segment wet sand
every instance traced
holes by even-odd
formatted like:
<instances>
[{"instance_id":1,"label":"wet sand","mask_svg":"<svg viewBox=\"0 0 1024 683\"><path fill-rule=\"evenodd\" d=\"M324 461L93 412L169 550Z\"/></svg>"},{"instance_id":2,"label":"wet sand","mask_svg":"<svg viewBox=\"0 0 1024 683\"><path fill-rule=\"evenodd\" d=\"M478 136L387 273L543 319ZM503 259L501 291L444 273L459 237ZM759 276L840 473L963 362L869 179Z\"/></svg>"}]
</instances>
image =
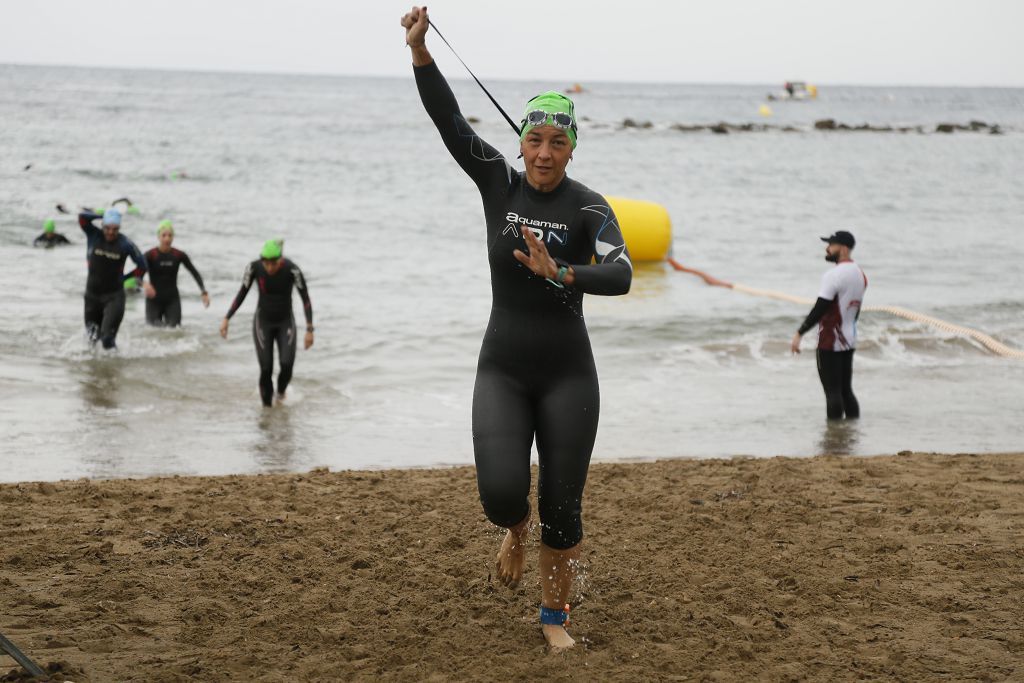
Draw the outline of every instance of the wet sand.
<instances>
[{"instance_id":1,"label":"wet sand","mask_svg":"<svg viewBox=\"0 0 1024 683\"><path fill-rule=\"evenodd\" d=\"M53 663L55 678L82 681L302 680L501 681L574 680L989 680L1024 679L1024 455L903 455L869 458L682 460L593 466L585 500L585 574L574 595L571 632L581 645L568 653L547 654L537 623L536 530L528 562L529 578L513 592L492 581L491 564L502 533L481 516L472 468L44 483L0 485L0 631L41 664ZM12 660L0 655L0 680L20 680Z\"/></svg>"}]
</instances>

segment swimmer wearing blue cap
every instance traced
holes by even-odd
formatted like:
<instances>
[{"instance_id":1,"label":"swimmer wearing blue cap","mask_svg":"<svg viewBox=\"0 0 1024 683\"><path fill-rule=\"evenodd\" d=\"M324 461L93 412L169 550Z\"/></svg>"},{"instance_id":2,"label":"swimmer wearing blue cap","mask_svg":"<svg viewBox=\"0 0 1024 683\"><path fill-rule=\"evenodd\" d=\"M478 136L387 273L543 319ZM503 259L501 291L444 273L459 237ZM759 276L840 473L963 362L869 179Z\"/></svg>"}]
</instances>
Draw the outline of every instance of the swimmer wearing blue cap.
<instances>
[{"instance_id":1,"label":"swimmer wearing blue cap","mask_svg":"<svg viewBox=\"0 0 1024 683\"><path fill-rule=\"evenodd\" d=\"M79 224L87 239L88 274L85 293L84 319L90 342L101 341L104 349L116 349L116 336L124 314L125 304L124 281L130 277L143 278L147 271L146 260L136 245L120 232L122 217L119 211L111 208L101 212L86 210L79 214ZM143 288L147 297L155 296L155 291L149 282L145 282ZM130 256L137 268L124 274L125 263ZM97 220L101 221L101 228L94 225Z\"/></svg>"}]
</instances>

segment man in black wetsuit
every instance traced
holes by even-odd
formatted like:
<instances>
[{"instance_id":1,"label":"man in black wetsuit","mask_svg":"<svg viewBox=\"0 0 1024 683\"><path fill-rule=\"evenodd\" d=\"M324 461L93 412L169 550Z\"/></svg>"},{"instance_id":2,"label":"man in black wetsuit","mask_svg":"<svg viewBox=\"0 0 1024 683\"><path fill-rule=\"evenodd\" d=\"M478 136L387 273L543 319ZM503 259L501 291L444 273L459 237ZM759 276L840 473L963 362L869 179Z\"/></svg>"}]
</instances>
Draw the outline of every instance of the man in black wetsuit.
<instances>
[{"instance_id":1,"label":"man in black wetsuit","mask_svg":"<svg viewBox=\"0 0 1024 683\"><path fill-rule=\"evenodd\" d=\"M583 294L621 295L629 291L633 269L614 213L601 195L566 177L565 170L576 144L578 134L572 100L552 91L531 99L524 114L520 142L526 172L516 171L497 150L478 137L460 111L453 94L424 44L428 25L426 9L416 8L402 18L420 97L449 152L479 188L483 202L492 289L492 309L480 352L473 402L473 439L479 492L486 516L495 524L508 529L495 563L500 581L513 587L522 577L530 513L530 453L535 437L539 460L538 506L541 526L540 573L542 590L541 625L548 644L558 650L575 644L564 628L566 606L582 539L581 500L598 423L599 403L598 379L582 309Z\"/></svg>"},{"instance_id":2,"label":"man in black wetsuit","mask_svg":"<svg viewBox=\"0 0 1024 683\"><path fill-rule=\"evenodd\" d=\"M272 407L274 398L273 371L273 344L277 343L280 365L277 387L277 399L283 400L292 375L296 351L296 329L292 306L292 289L297 289L303 302L306 325L304 348L309 349L314 343L313 313L305 279L298 266L283 257L283 240L268 240L263 246L260 257L246 266L241 287L221 324L220 333L226 340L230 320L244 300L254 281L258 283L259 298L253 322L253 336L261 372L259 384L263 406Z\"/></svg>"},{"instance_id":3,"label":"man in black wetsuit","mask_svg":"<svg viewBox=\"0 0 1024 683\"><path fill-rule=\"evenodd\" d=\"M120 232L121 214L115 209L107 209L102 215L88 211L79 214L79 224L87 239L88 276L86 284L84 318L91 343L101 340L105 349L116 348L116 336L124 314L125 304L124 280L128 277L142 278L147 271L146 262L136 245ZM123 269L128 256L135 262L136 268L126 275ZM155 293L150 283L146 282L143 287L147 297L152 297ZM102 228L97 228L93 222L101 218Z\"/></svg>"},{"instance_id":4,"label":"man in black wetsuit","mask_svg":"<svg viewBox=\"0 0 1024 683\"><path fill-rule=\"evenodd\" d=\"M55 246L69 244L71 243L64 235L55 231L55 221L52 219L47 219L44 223L44 230L33 242L33 247L38 247L51 248Z\"/></svg>"},{"instance_id":5,"label":"man in black wetsuit","mask_svg":"<svg viewBox=\"0 0 1024 683\"><path fill-rule=\"evenodd\" d=\"M175 327L181 324L181 305L180 296L177 286L177 278L179 267L183 264L192 275L200 289L203 306L209 308L209 298L201 276L185 253L172 247L174 236L173 224L168 219L160 222L157 233L160 245L146 252L146 259L151 281L157 295L146 301L146 316L148 325Z\"/></svg>"}]
</instances>

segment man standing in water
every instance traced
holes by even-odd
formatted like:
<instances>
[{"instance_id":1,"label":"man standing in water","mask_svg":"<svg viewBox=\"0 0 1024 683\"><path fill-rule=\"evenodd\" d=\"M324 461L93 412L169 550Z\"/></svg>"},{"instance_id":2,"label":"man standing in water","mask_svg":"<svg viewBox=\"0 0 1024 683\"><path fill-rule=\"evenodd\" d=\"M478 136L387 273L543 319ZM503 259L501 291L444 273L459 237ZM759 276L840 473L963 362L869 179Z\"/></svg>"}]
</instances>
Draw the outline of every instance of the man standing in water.
<instances>
[{"instance_id":1,"label":"man standing in water","mask_svg":"<svg viewBox=\"0 0 1024 683\"><path fill-rule=\"evenodd\" d=\"M283 257L283 240L271 239L264 244L259 258L246 266L241 287L220 326L221 337L227 338L230 319L241 305L254 281L258 282L259 298L253 322L253 337L260 368L259 388L263 405L271 408L274 399L273 368L273 348L276 340L278 349L280 368L277 386L277 399L282 402L292 375L296 352L296 329L292 306L292 290L297 289L303 302L306 325L303 349L309 349L314 343L313 313L305 279L298 266Z\"/></svg>"},{"instance_id":2,"label":"man standing in water","mask_svg":"<svg viewBox=\"0 0 1024 683\"><path fill-rule=\"evenodd\" d=\"M189 270L199 287L204 307L209 308L209 298L201 276L185 253L172 247L174 236L174 229L170 220L162 220L159 225L157 233L159 245L145 253L151 281L157 295L146 301L146 316L148 325L175 327L181 324L181 305L180 296L177 286L177 277L179 268L182 264Z\"/></svg>"},{"instance_id":3,"label":"man standing in water","mask_svg":"<svg viewBox=\"0 0 1024 683\"><path fill-rule=\"evenodd\" d=\"M79 214L79 224L87 239L88 278L86 286L84 315L86 327L91 343L101 340L104 349L116 348L116 336L125 311L125 298L124 281L129 277L142 278L147 271L146 262L136 245L124 235L120 234L121 214L115 209L107 209L102 215L88 211ZM123 272L125 263L129 255L137 267L127 275ZM150 283L146 282L143 287L147 297L152 297L155 293ZM102 228L97 228L93 222L101 218Z\"/></svg>"},{"instance_id":4,"label":"man standing in water","mask_svg":"<svg viewBox=\"0 0 1024 683\"><path fill-rule=\"evenodd\" d=\"M425 45L429 22L425 8L414 7L401 21L411 51L416 83L424 106L449 152L478 188L483 201L486 224L480 235L487 238L493 305L479 355L472 414L475 463L481 502L489 521L508 530L495 560L499 581L513 588L523 576L530 517L531 447L535 439L539 458L538 506L541 530L539 565L542 593L540 620L542 633L552 649L570 648L575 642L565 629L570 590L579 560L582 537L582 497L598 425L599 401L598 377L582 310L583 294L620 295L629 292L633 269L615 215L602 195L565 176L577 142L578 131L572 100L556 92L545 92L526 103L519 143L526 171L516 171L496 149L480 138L460 112L457 101Z\"/></svg>"},{"instance_id":5,"label":"man standing in water","mask_svg":"<svg viewBox=\"0 0 1024 683\"><path fill-rule=\"evenodd\" d=\"M791 350L794 354L800 353L800 342L803 335L815 325L819 325L819 338L817 356L818 373L825 393L828 419L858 418L860 414L858 402L852 390L852 365L857 339L856 325L867 285L867 277L850 255L855 245L854 235L846 231L839 231L821 240L827 242L825 260L838 265L823 275L819 295L814 307L792 339Z\"/></svg>"}]
</instances>

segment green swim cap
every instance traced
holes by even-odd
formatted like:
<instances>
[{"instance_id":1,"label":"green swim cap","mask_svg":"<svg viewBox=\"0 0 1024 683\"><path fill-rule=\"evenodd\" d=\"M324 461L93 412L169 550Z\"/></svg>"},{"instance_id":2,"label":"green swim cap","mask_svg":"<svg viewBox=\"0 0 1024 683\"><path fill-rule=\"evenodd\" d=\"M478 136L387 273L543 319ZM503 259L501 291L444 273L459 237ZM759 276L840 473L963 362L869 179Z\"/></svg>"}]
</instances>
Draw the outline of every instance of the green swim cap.
<instances>
[{"instance_id":1,"label":"green swim cap","mask_svg":"<svg viewBox=\"0 0 1024 683\"><path fill-rule=\"evenodd\" d=\"M547 91L529 100L526 106L521 123L521 133L520 140L523 140L530 130L541 125L556 125L550 115L543 124L531 124L527 119L530 112L540 110L552 114L562 113L570 115L571 121L571 126L564 128L574 149L577 144L577 127L574 109L574 104L571 99L564 95L555 91Z\"/></svg>"},{"instance_id":2,"label":"green swim cap","mask_svg":"<svg viewBox=\"0 0 1024 683\"><path fill-rule=\"evenodd\" d=\"M158 237L165 231L170 231L173 236L174 232L172 223L169 219L165 219L160 222L158 226L157 233Z\"/></svg>"},{"instance_id":3,"label":"green swim cap","mask_svg":"<svg viewBox=\"0 0 1024 683\"><path fill-rule=\"evenodd\" d=\"M44 223L43 229L45 233L51 233L55 232L55 219L47 219Z\"/></svg>"},{"instance_id":4,"label":"green swim cap","mask_svg":"<svg viewBox=\"0 0 1024 683\"><path fill-rule=\"evenodd\" d=\"M261 259L273 260L282 257L284 240L281 238L275 238L266 241L263 246L260 255Z\"/></svg>"}]
</instances>

